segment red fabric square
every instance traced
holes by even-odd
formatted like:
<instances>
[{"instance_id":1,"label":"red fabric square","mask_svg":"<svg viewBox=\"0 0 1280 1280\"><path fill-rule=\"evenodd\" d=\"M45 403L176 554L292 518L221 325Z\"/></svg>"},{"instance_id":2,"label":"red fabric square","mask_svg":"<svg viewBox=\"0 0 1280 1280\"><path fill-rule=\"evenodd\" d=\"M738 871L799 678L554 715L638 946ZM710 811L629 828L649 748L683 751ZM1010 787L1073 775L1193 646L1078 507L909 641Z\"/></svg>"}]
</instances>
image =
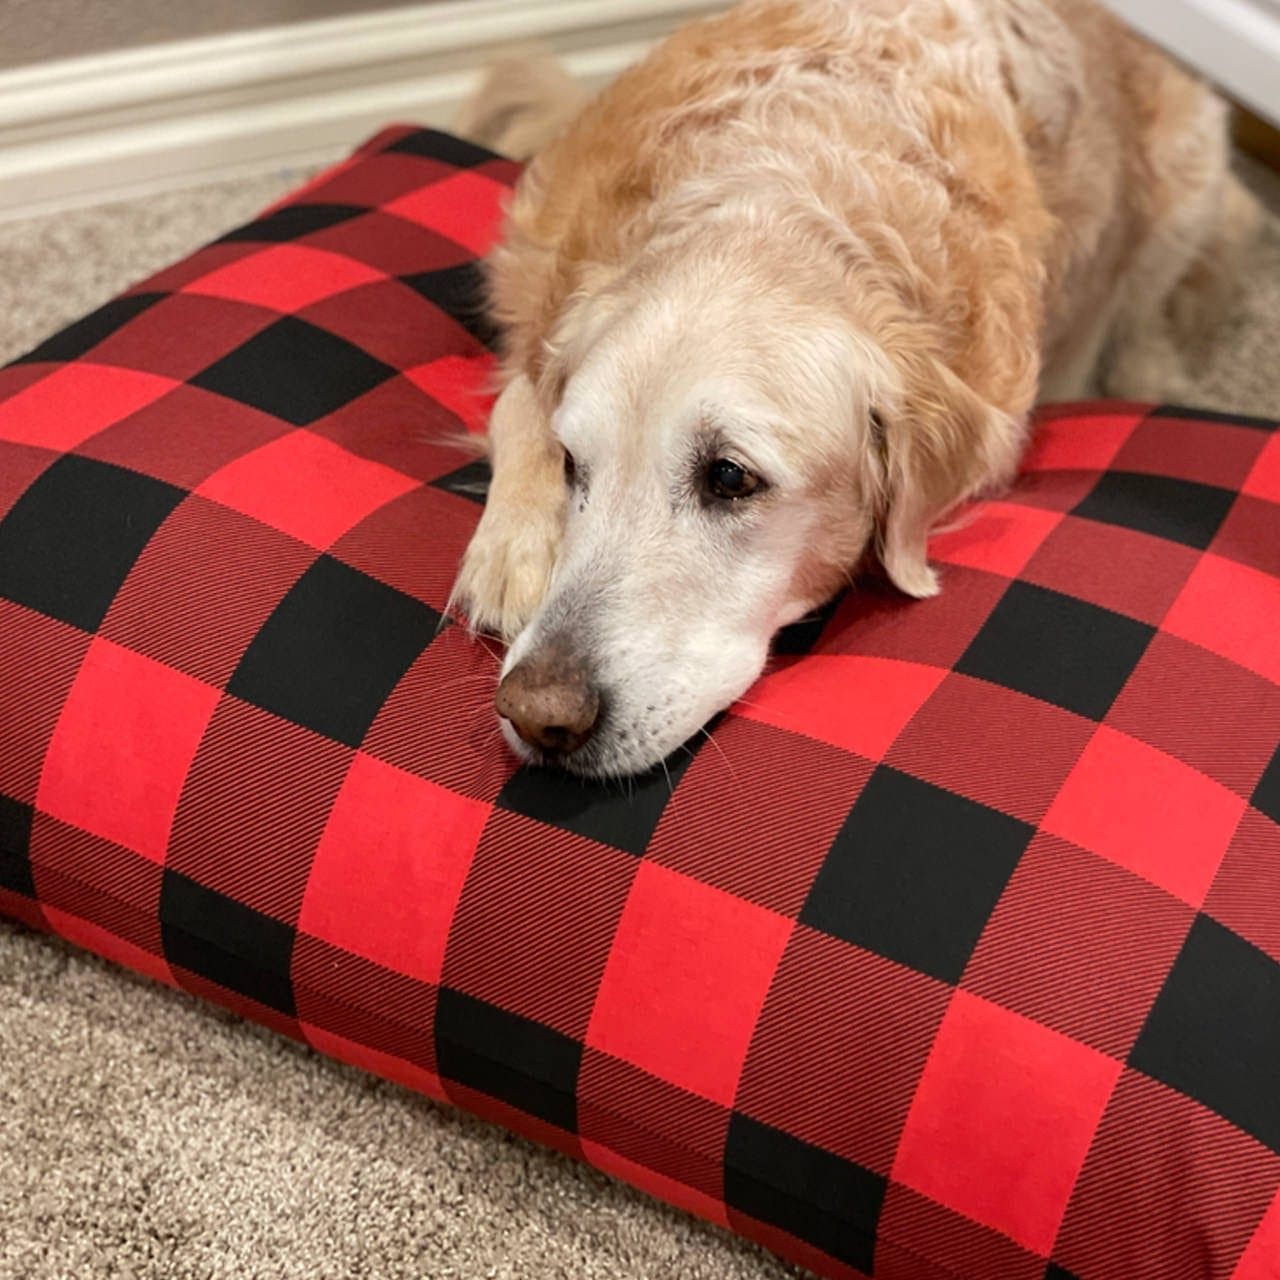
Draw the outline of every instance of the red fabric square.
<instances>
[{"instance_id":1,"label":"red fabric square","mask_svg":"<svg viewBox=\"0 0 1280 1280\"><path fill-rule=\"evenodd\" d=\"M1201 645L1280 684L1280 630L1275 623L1280 614L1280 579L1211 554L1205 554L1163 622L1164 629Z\"/></svg>"},{"instance_id":2,"label":"red fabric square","mask_svg":"<svg viewBox=\"0 0 1280 1280\"><path fill-rule=\"evenodd\" d=\"M104 927L44 902L43 913L50 927L60 936L74 945L94 953L127 970L139 973L170 986L175 986L176 982L166 961L152 950L137 945L120 936L118 930Z\"/></svg>"},{"instance_id":3,"label":"red fabric square","mask_svg":"<svg viewBox=\"0 0 1280 1280\"><path fill-rule=\"evenodd\" d=\"M1280 1187L1280 1157L1230 1123L1189 1098L1132 1070L1126 1070L1118 1083L1081 1172L1055 1248L1055 1258L1070 1274L1102 1280L1167 1280L1180 1275L1209 1280L1230 1276Z\"/></svg>"},{"instance_id":4,"label":"red fabric square","mask_svg":"<svg viewBox=\"0 0 1280 1280\"><path fill-rule=\"evenodd\" d=\"M1278 1192L1264 1216L1236 1266L1231 1273L1230 1280L1280 1280L1280 1192Z\"/></svg>"},{"instance_id":5,"label":"red fabric square","mask_svg":"<svg viewBox=\"0 0 1280 1280\"><path fill-rule=\"evenodd\" d=\"M4 464L0 469L0 521L6 516L12 507L28 488L55 461L55 456L48 450L34 446L7 444L4 448Z\"/></svg>"},{"instance_id":6,"label":"red fabric square","mask_svg":"<svg viewBox=\"0 0 1280 1280\"><path fill-rule=\"evenodd\" d=\"M419 187L386 204L384 211L428 227L478 255L486 254L497 239L509 190L503 183L475 172L460 171L430 185Z\"/></svg>"},{"instance_id":7,"label":"red fabric square","mask_svg":"<svg viewBox=\"0 0 1280 1280\"><path fill-rule=\"evenodd\" d=\"M641 864L619 924L592 1013L587 1039L592 1047L631 1063L686 1090L727 1106L732 1105L742 1064L764 999L792 927L789 920L647 861Z\"/></svg>"},{"instance_id":8,"label":"red fabric square","mask_svg":"<svg viewBox=\"0 0 1280 1280\"><path fill-rule=\"evenodd\" d=\"M730 1117L729 1109L686 1091L589 1046L584 1050L578 1081L578 1126L581 1137L625 1160L646 1167L664 1180L690 1189L695 1196L719 1199L723 1190L723 1154Z\"/></svg>"},{"instance_id":9,"label":"red fabric square","mask_svg":"<svg viewBox=\"0 0 1280 1280\"><path fill-rule=\"evenodd\" d=\"M453 915L490 807L357 752L335 802L313 859L299 917L299 929L405 974L438 984Z\"/></svg>"},{"instance_id":10,"label":"red fabric square","mask_svg":"<svg viewBox=\"0 0 1280 1280\"><path fill-rule=\"evenodd\" d=\"M256 448L287 433L291 429L279 419L222 396L183 384L166 396L81 444L77 454L124 466L186 489L193 489L212 472ZM199 430L192 431L192 423L199 423Z\"/></svg>"},{"instance_id":11,"label":"red fabric square","mask_svg":"<svg viewBox=\"0 0 1280 1280\"><path fill-rule=\"evenodd\" d=\"M945 587L938 596L923 600L910 600L885 583L872 579L861 583L842 600L814 651L818 653L853 653L950 669L968 647L1009 585L1006 578L956 565L947 570Z\"/></svg>"},{"instance_id":12,"label":"red fabric square","mask_svg":"<svg viewBox=\"0 0 1280 1280\"><path fill-rule=\"evenodd\" d=\"M218 692L199 681L100 638L91 645L50 742L37 797L38 807L48 814L129 848L155 861L163 863L181 788L219 697Z\"/></svg>"},{"instance_id":13,"label":"red fabric square","mask_svg":"<svg viewBox=\"0 0 1280 1280\"><path fill-rule=\"evenodd\" d=\"M313 551L241 514L211 502L191 497L178 506L150 540L117 593L100 628L101 635L221 688L227 683L251 641L290 588L314 561Z\"/></svg>"},{"instance_id":14,"label":"red fabric square","mask_svg":"<svg viewBox=\"0 0 1280 1280\"><path fill-rule=\"evenodd\" d=\"M455 414L470 432L481 432L487 424L494 400L491 384L494 367L493 357L487 353L471 357L449 355L409 369L406 375L414 385Z\"/></svg>"},{"instance_id":15,"label":"red fabric square","mask_svg":"<svg viewBox=\"0 0 1280 1280\"><path fill-rule=\"evenodd\" d=\"M1105 407L1091 413L1070 414L1042 421L1033 432L1031 444L1020 465L1023 472L1050 470L1103 470L1109 466L1119 451L1145 417L1145 411L1119 406L1113 409Z\"/></svg>"},{"instance_id":16,"label":"red fabric square","mask_svg":"<svg viewBox=\"0 0 1280 1280\"><path fill-rule=\"evenodd\" d=\"M1280 687L1228 660L1180 638L1161 632L1156 634L1105 719L1109 726L1158 748L1246 798L1251 795L1276 746L1280 714Z\"/></svg>"},{"instance_id":17,"label":"red fabric square","mask_svg":"<svg viewBox=\"0 0 1280 1280\"><path fill-rule=\"evenodd\" d=\"M584 1038L595 992L638 864L635 857L505 811L496 809L481 840L454 916L443 982L451 987L580 1040Z\"/></svg>"},{"instance_id":18,"label":"red fabric square","mask_svg":"<svg viewBox=\"0 0 1280 1280\"><path fill-rule=\"evenodd\" d=\"M277 244L250 253L189 283L185 292L269 307L280 312L292 312L313 303L383 277L381 272L350 257L299 244Z\"/></svg>"},{"instance_id":19,"label":"red fabric square","mask_svg":"<svg viewBox=\"0 0 1280 1280\"><path fill-rule=\"evenodd\" d=\"M518 765L513 756L503 748L492 705L500 659L491 642L450 625L425 649L397 684L364 738L363 751L468 796L490 801L495 799Z\"/></svg>"},{"instance_id":20,"label":"red fabric square","mask_svg":"<svg viewBox=\"0 0 1280 1280\"><path fill-rule=\"evenodd\" d=\"M660 1200L726 1228L730 1226L727 1210L722 1200L657 1171L648 1165L627 1158L605 1145L583 1138L581 1142L584 1158L601 1171L623 1181Z\"/></svg>"},{"instance_id":21,"label":"red fabric square","mask_svg":"<svg viewBox=\"0 0 1280 1280\"><path fill-rule=\"evenodd\" d=\"M58 451L70 450L98 432L164 396L178 384L174 380L149 373L82 362L65 365L8 399L0 400L0 441L36 445Z\"/></svg>"},{"instance_id":22,"label":"red fabric square","mask_svg":"<svg viewBox=\"0 0 1280 1280\"><path fill-rule=\"evenodd\" d=\"M155 861L37 810L33 817L30 845L31 870L36 892L42 906L64 912L112 936L128 948L138 949L156 958L163 953L158 910L164 869Z\"/></svg>"},{"instance_id":23,"label":"red fabric square","mask_svg":"<svg viewBox=\"0 0 1280 1280\"><path fill-rule=\"evenodd\" d=\"M1046 1272L1044 1257L1019 1245L1002 1232L980 1224L898 1183L889 1183L878 1225L879 1236L875 1254L875 1280L1045 1280Z\"/></svg>"},{"instance_id":24,"label":"red fabric square","mask_svg":"<svg viewBox=\"0 0 1280 1280\"><path fill-rule=\"evenodd\" d=\"M404 194L432 184L453 171L446 162L387 151L338 164L316 177L300 193L304 198L296 202L304 205L317 203L361 206L367 208L384 205ZM294 197L287 197L276 206L295 203Z\"/></svg>"},{"instance_id":25,"label":"red fabric square","mask_svg":"<svg viewBox=\"0 0 1280 1280\"><path fill-rule=\"evenodd\" d=\"M361 1044L375 1052L391 1056L437 1077L438 1069L434 1038L428 1033L436 1018L438 989L434 984L402 974L301 930L295 936L289 961L290 977L298 1021Z\"/></svg>"},{"instance_id":26,"label":"red fabric square","mask_svg":"<svg viewBox=\"0 0 1280 1280\"><path fill-rule=\"evenodd\" d=\"M218 705L190 772L176 816L167 866L205 886L286 924L295 924L308 879L311 862L354 752L350 749L229 696Z\"/></svg>"},{"instance_id":27,"label":"red fabric square","mask_svg":"<svg viewBox=\"0 0 1280 1280\"><path fill-rule=\"evenodd\" d=\"M1242 563L1280 580L1280 504L1243 494L1237 497L1210 548L1215 555Z\"/></svg>"},{"instance_id":28,"label":"red fabric square","mask_svg":"<svg viewBox=\"0 0 1280 1280\"><path fill-rule=\"evenodd\" d=\"M385 279L310 305L298 314L304 320L341 337L396 370L409 370L430 361L450 356L468 362L476 358L491 367L494 359L464 327L444 318L438 308L399 279ZM394 219L387 221L425 237L429 233ZM398 317L394 325L387 323L388 314Z\"/></svg>"},{"instance_id":29,"label":"red fabric square","mask_svg":"<svg viewBox=\"0 0 1280 1280\"><path fill-rule=\"evenodd\" d=\"M1114 469L1186 480L1236 491L1249 473L1265 441L1265 434L1254 428L1219 422L1201 422L1192 417L1181 419L1162 415L1146 419L1125 442L1111 464Z\"/></svg>"},{"instance_id":30,"label":"red fabric square","mask_svg":"<svg viewBox=\"0 0 1280 1280\"><path fill-rule=\"evenodd\" d=\"M1020 861L966 967L962 983L966 990L1013 1010L1119 1059L1127 1056L1191 926L1195 910L1112 864L1053 836L1038 833Z\"/></svg>"},{"instance_id":31,"label":"red fabric square","mask_svg":"<svg viewBox=\"0 0 1280 1280\"><path fill-rule=\"evenodd\" d=\"M1045 817L1041 829L1077 843L1157 885L1191 905L1201 905L1245 807L1245 800L1175 758L1101 725Z\"/></svg>"},{"instance_id":32,"label":"red fabric square","mask_svg":"<svg viewBox=\"0 0 1280 1280\"><path fill-rule=\"evenodd\" d=\"M1275 503L1280 503L1280 431L1270 435L1242 487L1244 493Z\"/></svg>"},{"instance_id":33,"label":"red fabric square","mask_svg":"<svg viewBox=\"0 0 1280 1280\"><path fill-rule=\"evenodd\" d=\"M801 926L792 936L766 1001L744 1069L735 1107L756 1119L871 1170L887 1175L925 1062L952 995L950 986L834 938Z\"/></svg>"},{"instance_id":34,"label":"red fabric square","mask_svg":"<svg viewBox=\"0 0 1280 1280\"><path fill-rule=\"evenodd\" d=\"M438 1075L398 1056L372 1048L368 1045L303 1021L299 1024L304 1038L317 1052L442 1102L448 1100Z\"/></svg>"},{"instance_id":35,"label":"red fabric square","mask_svg":"<svg viewBox=\"0 0 1280 1280\"><path fill-rule=\"evenodd\" d=\"M1032 557L1021 576L1028 581L1153 625L1159 625L1198 561L1198 553L1192 548L1134 530L1068 515Z\"/></svg>"},{"instance_id":36,"label":"red fabric square","mask_svg":"<svg viewBox=\"0 0 1280 1280\"><path fill-rule=\"evenodd\" d=\"M942 1024L909 1113L893 1169L893 1179L980 1223L994 1228L1043 1258L1049 1255L1079 1171L1121 1069L1121 1064L1060 1034L963 992L957 992Z\"/></svg>"},{"instance_id":37,"label":"red fabric square","mask_svg":"<svg viewBox=\"0 0 1280 1280\"><path fill-rule=\"evenodd\" d=\"M409 491L371 513L329 547L329 555L421 601L443 614L452 594L460 561L481 509L473 502L427 484Z\"/></svg>"},{"instance_id":38,"label":"red fabric square","mask_svg":"<svg viewBox=\"0 0 1280 1280\"><path fill-rule=\"evenodd\" d=\"M966 511L955 527L937 534L929 541L930 559L946 564L957 564L1013 578L1018 575L1031 557L1062 518L1060 513L1012 502L989 501Z\"/></svg>"},{"instance_id":39,"label":"red fabric square","mask_svg":"<svg viewBox=\"0 0 1280 1280\"><path fill-rule=\"evenodd\" d=\"M198 249L194 253L163 269L136 285L129 293L161 293L176 294L191 282L206 275L222 266L235 262L244 256L247 248L243 242L220 240Z\"/></svg>"},{"instance_id":40,"label":"red fabric square","mask_svg":"<svg viewBox=\"0 0 1280 1280\"><path fill-rule=\"evenodd\" d=\"M0 747L0 792L28 805L34 801L46 750L91 639L76 628L0 598L0 724L3 728L3 743Z\"/></svg>"},{"instance_id":41,"label":"red fabric square","mask_svg":"<svg viewBox=\"0 0 1280 1280\"><path fill-rule=\"evenodd\" d=\"M235 460L203 482L196 493L248 515L322 550L375 509L418 486L418 481L381 464L357 456L306 429L298 429Z\"/></svg>"},{"instance_id":42,"label":"red fabric square","mask_svg":"<svg viewBox=\"0 0 1280 1280\"><path fill-rule=\"evenodd\" d=\"M1093 732L1094 723L1042 700L985 681L953 673L946 677L887 753L886 763L1027 822L1040 820Z\"/></svg>"},{"instance_id":43,"label":"red fabric square","mask_svg":"<svg viewBox=\"0 0 1280 1280\"><path fill-rule=\"evenodd\" d=\"M947 675L944 669L924 664L870 656L835 654L816 654L781 665L761 678L734 709L737 715L815 738L877 762Z\"/></svg>"},{"instance_id":44,"label":"red fabric square","mask_svg":"<svg viewBox=\"0 0 1280 1280\"><path fill-rule=\"evenodd\" d=\"M430 481L457 469L475 457L475 449L464 436L455 441L449 437L457 433L458 422L453 412L422 393L405 377L392 377L354 401L311 424L308 429L358 456L372 460L405 475ZM468 503L477 521L481 510L476 503Z\"/></svg>"},{"instance_id":45,"label":"red fabric square","mask_svg":"<svg viewBox=\"0 0 1280 1280\"><path fill-rule=\"evenodd\" d=\"M97 364L122 366L175 379L186 379L199 373L278 319L276 313L266 308L234 303L225 300L177 293L164 298L106 337L92 349L92 357Z\"/></svg>"},{"instance_id":46,"label":"red fabric square","mask_svg":"<svg viewBox=\"0 0 1280 1280\"><path fill-rule=\"evenodd\" d=\"M458 264L458 247L427 228L377 210L372 210L358 218L345 220L309 235L305 242L314 247L358 259L390 277L408 276Z\"/></svg>"},{"instance_id":47,"label":"red fabric square","mask_svg":"<svg viewBox=\"0 0 1280 1280\"><path fill-rule=\"evenodd\" d=\"M717 728L714 741L718 748L699 751L666 807L645 853L648 859L789 917L797 917L830 846L873 769L867 762L836 748L760 724L729 717ZM795 786L797 776L807 779L804 788Z\"/></svg>"},{"instance_id":48,"label":"red fabric square","mask_svg":"<svg viewBox=\"0 0 1280 1280\"><path fill-rule=\"evenodd\" d=\"M1204 904L1206 912L1280 963L1280 913L1275 906L1280 900L1280 833L1275 822L1251 807L1245 812Z\"/></svg>"}]
</instances>

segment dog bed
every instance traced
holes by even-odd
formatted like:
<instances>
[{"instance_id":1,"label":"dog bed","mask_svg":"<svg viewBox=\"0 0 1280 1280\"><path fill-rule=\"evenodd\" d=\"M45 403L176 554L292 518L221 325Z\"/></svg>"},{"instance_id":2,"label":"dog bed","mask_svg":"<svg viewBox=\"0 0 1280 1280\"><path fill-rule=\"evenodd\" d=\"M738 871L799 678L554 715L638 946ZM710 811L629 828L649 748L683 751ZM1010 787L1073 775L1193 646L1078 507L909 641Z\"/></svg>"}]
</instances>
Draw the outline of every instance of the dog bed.
<instances>
[{"instance_id":1,"label":"dog bed","mask_svg":"<svg viewBox=\"0 0 1280 1280\"><path fill-rule=\"evenodd\" d=\"M455 567L480 511L486 472L449 442L484 421L492 336L479 310L477 258L492 241L515 166L444 134L395 127L277 207L59 333L0 374L0 911L437 1098L471 1109L753 1238L827 1276L919 1280L1277 1280L1280 1261L1280 438L1265 421L1104 402L1046 412L1016 488L933 542L946 587L937 599L913 603L870 581L780 639L770 673L669 769L620 788L515 768L489 710L498 654L443 615Z\"/></svg>"}]
</instances>

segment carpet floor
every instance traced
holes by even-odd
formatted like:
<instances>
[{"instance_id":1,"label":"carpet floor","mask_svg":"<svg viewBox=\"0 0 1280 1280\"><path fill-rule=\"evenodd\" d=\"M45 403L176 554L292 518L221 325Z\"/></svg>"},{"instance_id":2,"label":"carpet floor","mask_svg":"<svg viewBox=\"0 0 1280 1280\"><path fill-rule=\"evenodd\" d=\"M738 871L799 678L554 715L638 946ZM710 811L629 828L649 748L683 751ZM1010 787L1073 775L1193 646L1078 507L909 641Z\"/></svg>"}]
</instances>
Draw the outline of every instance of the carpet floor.
<instances>
[{"instance_id":1,"label":"carpet floor","mask_svg":"<svg viewBox=\"0 0 1280 1280\"><path fill-rule=\"evenodd\" d=\"M59 942L0 921L0 1280L250 1280L253 1276L340 1280L526 1280L776 1280L798 1274L754 1248L546 1150L325 1058L192 998L120 971ZM0 364L134 281L247 218L306 176L295 172L263 175L0 227ZM1280 414L1280 218L1274 216L1250 261L1245 294L1235 314L1194 355L1197 402L1211 408L1264 415ZM1247 177L1280 215L1280 178L1248 166Z\"/></svg>"}]
</instances>

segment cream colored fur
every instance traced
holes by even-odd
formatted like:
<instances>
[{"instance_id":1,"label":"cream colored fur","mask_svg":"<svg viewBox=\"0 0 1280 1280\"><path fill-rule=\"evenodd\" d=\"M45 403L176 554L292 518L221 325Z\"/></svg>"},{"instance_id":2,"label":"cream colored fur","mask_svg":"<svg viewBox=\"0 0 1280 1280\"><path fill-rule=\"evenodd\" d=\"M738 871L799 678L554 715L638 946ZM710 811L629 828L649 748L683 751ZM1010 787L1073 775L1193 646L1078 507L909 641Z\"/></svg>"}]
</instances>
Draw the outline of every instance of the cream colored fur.
<instances>
[{"instance_id":1,"label":"cream colored fur","mask_svg":"<svg viewBox=\"0 0 1280 1280\"><path fill-rule=\"evenodd\" d=\"M1018 461L1033 403L1101 389L1136 398L1177 397L1182 385L1177 335L1221 303L1257 212L1229 171L1224 106L1211 92L1088 0L754 0L679 32L585 107L570 83L543 62L493 76L467 116L472 135L536 154L520 182L491 269L493 309L506 334L502 389L490 428L494 488L460 574L457 593L475 625L514 640L506 669L553 636L572 635L598 675L608 713L591 744L565 763L586 773L627 772L654 763L745 690L763 668L772 632L835 593L872 549L903 592L927 597L940 585L925 556L929 528L961 501L1005 483ZM758 496L720 508L693 501L694 472L713 454L743 463L767 481ZM576 486L564 483L564 450L578 461Z\"/></svg>"}]
</instances>

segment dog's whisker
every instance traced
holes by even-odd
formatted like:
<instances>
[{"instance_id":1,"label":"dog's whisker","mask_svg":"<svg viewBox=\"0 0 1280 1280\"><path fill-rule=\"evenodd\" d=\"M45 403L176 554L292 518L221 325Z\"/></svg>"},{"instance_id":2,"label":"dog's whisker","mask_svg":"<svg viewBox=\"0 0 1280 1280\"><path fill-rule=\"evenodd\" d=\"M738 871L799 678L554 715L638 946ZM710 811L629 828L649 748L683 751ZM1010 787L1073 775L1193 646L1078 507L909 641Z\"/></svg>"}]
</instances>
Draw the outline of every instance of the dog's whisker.
<instances>
[{"instance_id":1,"label":"dog's whisker","mask_svg":"<svg viewBox=\"0 0 1280 1280\"><path fill-rule=\"evenodd\" d=\"M715 739L712 733L703 726L699 731L707 740L707 741L719 754L739 790L743 790L741 781L728 755L720 744Z\"/></svg>"}]
</instances>

